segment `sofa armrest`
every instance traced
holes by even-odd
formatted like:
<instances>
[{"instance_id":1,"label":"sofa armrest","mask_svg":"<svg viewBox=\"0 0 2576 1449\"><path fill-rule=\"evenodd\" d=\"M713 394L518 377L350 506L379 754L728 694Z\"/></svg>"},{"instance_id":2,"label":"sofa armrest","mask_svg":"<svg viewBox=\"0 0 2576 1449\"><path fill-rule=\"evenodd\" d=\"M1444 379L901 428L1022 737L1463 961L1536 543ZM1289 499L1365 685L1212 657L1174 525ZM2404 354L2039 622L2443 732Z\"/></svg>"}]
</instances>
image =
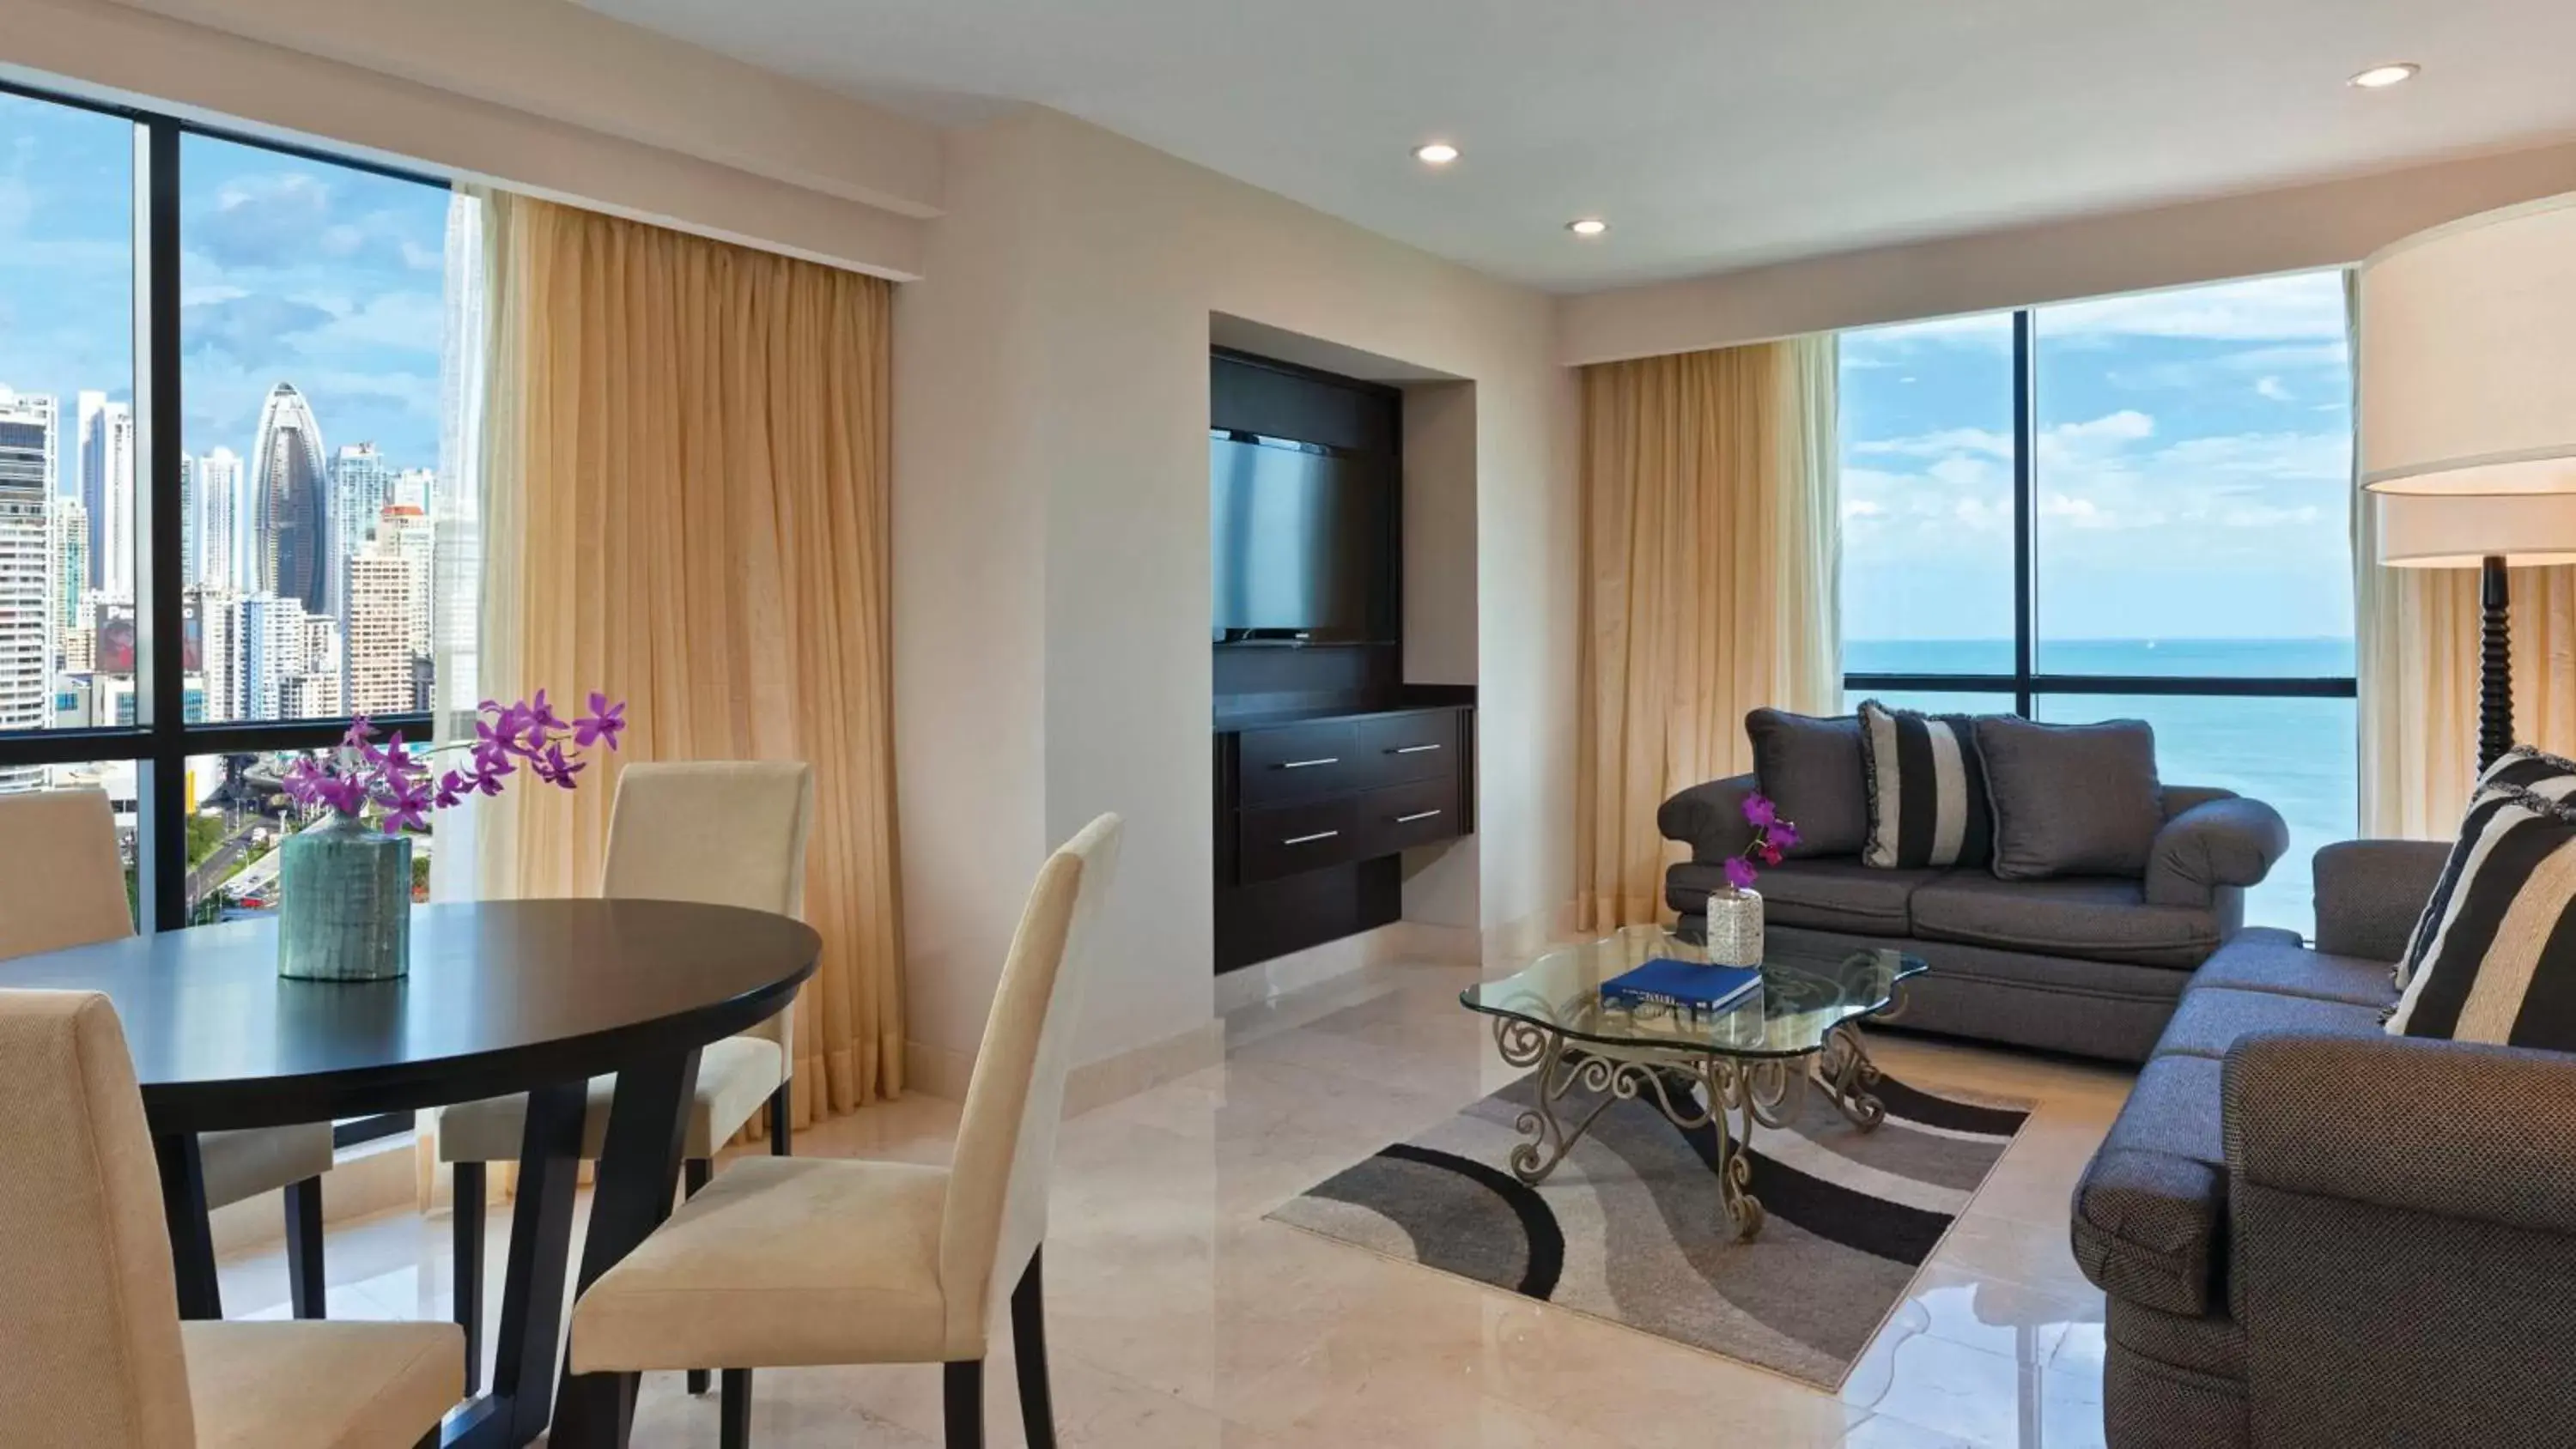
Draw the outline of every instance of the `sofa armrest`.
<instances>
[{"instance_id":1,"label":"sofa armrest","mask_svg":"<svg viewBox=\"0 0 2576 1449\"><path fill-rule=\"evenodd\" d=\"M2326 953L2392 962L2404 955L2410 935L2433 890L2451 849L2446 842L2407 840L2360 840L2329 845L2316 851L2314 866L2317 949Z\"/></svg>"},{"instance_id":2,"label":"sofa armrest","mask_svg":"<svg viewBox=\"0 0 2576 1449\"><path fill-rule=\"evenodd\" d=\"M1742 814L1742 802L1756 790L1756 776L1746 774L1695 785L1672 796L1658 809L1657 824L1663 837L1690 845L1694 863L1715 864L1741 853L1753 840L1753 830Z\"/></svg>"},{"instance_id":3,"label":"sofa armrest","mask_svg":"<svg viewBox=\"0 0 2576 1449\"><path fill-rule=\"evenodd\" d=\"M2563 1441L2574 1394L2566 1368L2565 1313L2576 1253L2576 1056L2407 1038L2275 1036L2240 1041L2225 1061L2222 1094L2228 1193L2229 1310L2247 1342L2248 1442L2300 1446L2368 1444L2526 1444Z\"/></svg>"},{"instance_id":4,"label":"sofa armrest","mask_svg":"<svg viewBox=\"0 0 2576 1449\"><path fill-rule=\"evenodd\" d=\"M2227 796L2196 804L2169 819L2156 836L2143 882L2148 904L2207 907L2220 887L2257 885L2288 848L2287 826L2277 811L2261 801Z\"/></svg>"}]
</instances>

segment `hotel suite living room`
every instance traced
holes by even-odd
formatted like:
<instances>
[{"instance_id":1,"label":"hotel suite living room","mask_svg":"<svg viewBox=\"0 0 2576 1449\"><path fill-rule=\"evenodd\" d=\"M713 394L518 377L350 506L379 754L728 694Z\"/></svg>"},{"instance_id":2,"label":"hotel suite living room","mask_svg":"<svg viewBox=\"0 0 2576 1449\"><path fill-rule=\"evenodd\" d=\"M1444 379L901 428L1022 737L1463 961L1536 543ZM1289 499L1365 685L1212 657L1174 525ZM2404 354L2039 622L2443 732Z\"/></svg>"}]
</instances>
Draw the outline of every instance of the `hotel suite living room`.
<instances>
[{"instance_id":1,"label":"hotel suite living room","mask_svg":"<svg viewBox=\"0 0 2576 1449\"><path fill-rule=\"evenodd\" d=\"M2380 1449L2576 1440L2576 482L2576 8L2525 1L1801 6L737 0L16 0L0 28L0 1347L0 1449L594 1445L1955 1449Z\"/></svg>"}]
</instances>

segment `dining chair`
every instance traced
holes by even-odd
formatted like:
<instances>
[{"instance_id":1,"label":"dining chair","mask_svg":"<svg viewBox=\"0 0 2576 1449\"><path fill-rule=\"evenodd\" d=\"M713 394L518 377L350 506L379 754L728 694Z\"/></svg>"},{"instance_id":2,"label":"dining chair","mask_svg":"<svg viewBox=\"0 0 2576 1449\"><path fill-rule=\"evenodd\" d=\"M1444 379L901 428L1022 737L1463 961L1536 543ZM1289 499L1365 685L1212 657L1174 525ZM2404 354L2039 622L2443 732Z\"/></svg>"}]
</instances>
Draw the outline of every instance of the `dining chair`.
<instances>
[{"instance_id":1,"label":"dining chair","mask_svg":"<svg viewBox=\"0 0 2576 1449\"><path fill-rule=\"evenodd\" d=\"M811 767L799 762L638 762L622 770L612 808L600 894L606 898L664 899L744 907L801 917L813 791ZM793 1005L765 1023L703 1049L684 1150L685 1189L693 1194L709 1182L714 1154L766 1103L771 1154L790 1153L793 1062ZM515 1095L449 1106L436 1113L438 1158L453 1165L454 1318L467 1331L469 1389L479 1386L482 1342L486 1163L519 1160L526 1098ZM616 1079L609 1074L590 1081L581 1155L595 1161L603 1145ZM708 1387L703 1370L692 1370L687 1387L695 1394Z\"/></svg>"},{"instance_id":2,"label":"dining chair","mask_svg":"<svg viewBox=\"0 0 2576 1449\"><path fill-rule=\"evenodd\" d=\"M568 1355L570 1378L552 1442L562 1447L620 1442L632 1414L636 1372L711 1363L724 1367L719 1431L724 1449L747 1449L753 1368L763 1367L943 1363L946 1440L951 1449L982 1445L982 1370L993 1312L1007 1298L1025 1438L1031 1449L1051 1449L1055 1442L1044 1342L1041 1261L1052 1162L1070 1050L1088 974L1087 937L1114 870L1121 828L1117 815L1101 815L1042 865L1013 938L970 1078L954 1152L948 1166L821 1158L739 1161L585 1290L574 1306Z\"/></svg>"},{"instance_id":3,"label":"dining chair","mask_svg":"<svg viewBox=\"0 0 2576 1449\"><path fill-rule=\"evenodd\" d=\"M462 1335L447 1323L181 1322L155 1159L131 1058L109 998L94 992L0 990L0 1162L0 1369L0 1443L89 1449L404 1449L438 1442L440 1420L462 1395Z\"/></svg>"},{"instance_id":4,"label":"dining chair","mask_svg":"<svg viewBox=\"0 0 2576 1449\"><path fill-rule=\"evenodd\" d=\"M135 934L113 815L107 796L98 790L57 790L0 797L0 960L114 940ZM334 1144L330 1122L206 1134L199 1141L208 1210L282 1189L292 1311L297 1318L325 1317L321 1175L332 1167Z\"/></svg>"}]
</instances>

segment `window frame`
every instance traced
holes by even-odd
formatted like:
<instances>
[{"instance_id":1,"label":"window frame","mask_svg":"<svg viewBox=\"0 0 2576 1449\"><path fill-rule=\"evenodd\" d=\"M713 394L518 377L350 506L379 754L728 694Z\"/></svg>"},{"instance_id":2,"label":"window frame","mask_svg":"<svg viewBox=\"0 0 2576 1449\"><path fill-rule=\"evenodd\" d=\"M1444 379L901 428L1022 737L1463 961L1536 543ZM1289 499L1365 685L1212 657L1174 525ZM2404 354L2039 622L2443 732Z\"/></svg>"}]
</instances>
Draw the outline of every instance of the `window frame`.
<instances>
[{"instance_id":1,"label":"window frame","mask_svg":"<svg viewBox=\"0 0 2576 1449\"><path fill-rule=\"evenodd\" d=\"M2013 448L2014 670L2010 673L1955 674L1896 672L1845 672L1842 681L1846 693L1897 692L1971 692L2012 695L2017 716L2031 719L2036 695L2324 698L2357 699L2356 676L2116 675L2041 673L2033 669L2038 627L2037 566L2038 559L2037 394L2036 307L2012 310Z\"/></svg>"}]
</instances>

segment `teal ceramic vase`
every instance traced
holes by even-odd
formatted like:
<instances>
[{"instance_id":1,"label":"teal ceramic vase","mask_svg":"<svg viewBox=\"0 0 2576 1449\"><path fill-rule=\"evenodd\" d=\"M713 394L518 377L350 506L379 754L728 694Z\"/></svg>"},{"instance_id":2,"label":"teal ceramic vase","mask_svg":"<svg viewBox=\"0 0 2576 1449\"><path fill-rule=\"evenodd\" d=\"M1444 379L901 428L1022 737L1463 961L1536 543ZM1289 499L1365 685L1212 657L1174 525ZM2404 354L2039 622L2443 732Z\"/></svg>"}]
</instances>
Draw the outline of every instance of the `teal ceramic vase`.
<instances>
[{"instance_id":1,"label":"teal ceramic vase","mask_svg":"<svg viewBox=\"0 0 2576 1449\"><path fill-rule=\"evenodd\" d=\"M327 823L290 836L282 845L279 976L305 980L372 981L403 977L407 972L413 848L408 835L382 833L356 815L335 814Z\"/></svg>"}]
</instances>

